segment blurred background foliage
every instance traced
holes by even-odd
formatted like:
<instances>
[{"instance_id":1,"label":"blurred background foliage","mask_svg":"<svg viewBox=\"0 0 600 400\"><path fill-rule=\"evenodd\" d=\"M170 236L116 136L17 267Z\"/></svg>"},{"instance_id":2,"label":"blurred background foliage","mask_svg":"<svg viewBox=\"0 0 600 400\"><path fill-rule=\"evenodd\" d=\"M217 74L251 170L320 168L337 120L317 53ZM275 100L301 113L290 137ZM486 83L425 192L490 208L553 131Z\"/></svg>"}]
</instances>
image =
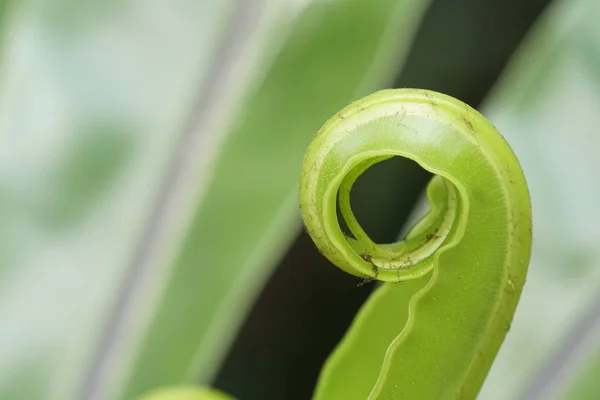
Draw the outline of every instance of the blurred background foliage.
<instances>
[{"instance_id":1,"label":"blurred background foliage","mask_svg":"<svg viewBox=\"0 0 600 400\"><path fill-rule=\"evenodd\" d=\"M445 92L479 108L505 135L523 164L530 186L534 210L534 251L527 284L510 332L479 398L484 399L594 399L600 397L600 260L598 136L594 124L600 121L600 4L592 0L481 1L477 0L221 0L2 1L0 10L0 399L131 399L165 384L208 383L241 399L309 399L321 365L372 288L326 263L300 228L295 190L303 151L315 131L333 113L356 98L383 87L421 87ZM367 231L378 241L393 240L422 205L421 194L429 176L413 163L396 158L369 169L353 190L353 208Z\"/></svg>"}]
</instances>

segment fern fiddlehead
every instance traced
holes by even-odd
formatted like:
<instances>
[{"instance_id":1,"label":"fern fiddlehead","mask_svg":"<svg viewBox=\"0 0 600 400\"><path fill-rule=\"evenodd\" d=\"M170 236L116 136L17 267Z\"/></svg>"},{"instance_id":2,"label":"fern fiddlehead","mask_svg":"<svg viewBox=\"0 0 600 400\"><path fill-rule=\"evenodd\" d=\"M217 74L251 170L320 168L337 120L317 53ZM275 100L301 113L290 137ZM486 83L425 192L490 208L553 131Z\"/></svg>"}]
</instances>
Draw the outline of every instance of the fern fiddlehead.
<instances>
[{"instance_id":1,"label":"fern fiddlehead","mask_svg":"<svg viewBox=\"0 0 600 400\"><path fill-rule=\"evenodd\" d=\"M316 135L306 151L300 182L300 201L302 216L309 233L323 255L342 270L359 277L384 281L360 312L347 336L325 365L315 394L316 399L470 399L475 397L508 330L524 284L531 248L531 207L526 181L515 155L500 134L481 114L458 100L435 92L412 89L379 91L346 107L329 120ZM389 244L375 244L361 228L350 207L350 189L357 178L372 165L394 156L408 157L435 175L427 189L430 211L401 241ZM352 235L343 234L337 219L337 206Z\"/></svg>"}]
</instances>

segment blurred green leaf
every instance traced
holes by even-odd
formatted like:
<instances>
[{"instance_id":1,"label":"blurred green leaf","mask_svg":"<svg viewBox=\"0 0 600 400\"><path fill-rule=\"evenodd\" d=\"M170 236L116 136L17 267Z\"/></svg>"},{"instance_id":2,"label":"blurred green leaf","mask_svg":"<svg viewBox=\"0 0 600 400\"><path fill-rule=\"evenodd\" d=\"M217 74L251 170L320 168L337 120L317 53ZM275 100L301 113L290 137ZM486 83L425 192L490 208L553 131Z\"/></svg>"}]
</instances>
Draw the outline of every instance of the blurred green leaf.
<instances>
[{"instance_id":1,"label":"blurred green leaf","mask_svg":"<svg viewBox=\"0 0 600 400\"><path fill-rule=\"evenodd\" d=\"M78 130L67 150L56 171L50 172L49 185L54 193L47 203L40 204L41 210L45 215L40 215L40 221L47 220L50 225L45 228L60 232L60 227L65 228L78 222L94 209L97 204L105 200L105 196L111 194L112 186L127 166L127 162L136 156L131 153L136 150L136 144L131 136L117 126L113 127L100 125Z\"/></svg>"},{"instance_id":2,"label":"blurred green leaf","mask_svg":"<svg viewBox=\"0 0 600 400\"><path fill-rule=\"evenodd\" d=\"M597 398L600 391L600 341L597 340L595 344L596 346L596 351L589 354L586 362L576 372L575 378L567 388L566 395L562 398L567 399L593 399Z\"/></svg>"},{"instance_id":3,"label":"blurred green leaf","mask_svg":"<svg viewBox=\"0 0 600 400\"><path fill-rule=\"evenodd\" d=\"M140 400L233 400L228 396L213 389L200 388L188 386L190 387L182 386L184 387L168 388L161 388L141 397Z\"/></svg>"},{"instance_id":4,"label":"blurred green leaf","mask_svg":"<svg viewBox=\"0 0 600 400\"><path fill-rule=\"evenodd\" d=\"M600 14L600 3L588 0L557 2L541 20L519 52L484 108L484 112L506 136L521 161L530 186L533 205L534 239L532 260L528 277L512 328L480 395L481 399L513 399L525 394L525 398L548 398L551 394L549 377L560 367L553 356L574 339L569 334L593 304L594 296L600 288L600 231L596 228L599 219L600 189L596 174L600 167L597 151L600 141L595 128L600 122L600 91L594 61L599 54L600 34L596 20Z\"/></svg>"},{"instance_id":5,"label":"blurred green leaf","mask_svg":"<svg viewBox=\"0 0 600 400\"><path fill-rule=\"evenodd\" d=\"M230 2L136 1L81 2L71 1L35 1L11 2L10 14L3 17L0 63L0 265L0 399L77 399L104 326L151 212L182 124L202 84L222 33L223 20L229 14Z\"/></svg>"}]
</instances>

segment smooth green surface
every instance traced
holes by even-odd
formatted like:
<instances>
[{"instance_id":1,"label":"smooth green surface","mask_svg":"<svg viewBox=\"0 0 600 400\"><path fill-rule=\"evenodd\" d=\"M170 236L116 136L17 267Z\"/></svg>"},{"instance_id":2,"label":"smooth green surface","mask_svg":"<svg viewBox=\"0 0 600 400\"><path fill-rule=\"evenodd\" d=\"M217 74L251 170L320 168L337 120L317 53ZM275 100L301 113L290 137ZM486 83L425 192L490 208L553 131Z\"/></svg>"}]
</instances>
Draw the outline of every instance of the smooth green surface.
<instances>
[{"instance_id":1,"label":"smooth green surface","mask_svg":"<svg viewBox=\"0 0 600 400\"><path fill-rule=\"evenodd\" d=\"M391 1L338 0L312 2L299 12L289 35L256 89L248 95L236 119L236 123L213 166L214 175L204 197L198 202L195 216L173 264L167 266L170 276L163 291L157 295L155 312L149 325L143 328L143 336L121 397L127 399L149 390L155 385L170 385L188 381L206 382L211 379L253 299L298 228L296 180L300 169L304 149L323 120L362 93L386 82L397 68L409 44L426 2L418 1Z\"/></svg>"},{"instance_id":2,"label":"smooth green surface","mask_svg":"<svg viewBox=\"0 0 600 400\"><path fill-rule=\"evenodd\" d=\"M600 343L597 343L597 347L596 352L589 354L589 359L582 367L578 375L575 375L576 379L572 382L566 393L562 398L565 400L592 400L597 398L600 393Z\"/></svg>"},{"instance_id":3,"label":"smooth green surface","mask_svg":"<svg viewBox=\"0 0 600 400\"><path fill-rule=\"evenodd\" d=\"M499 133L485 118L465 104L448 96L424 90L401 89L381 91L366 97L341 110L321 128L306 151L300 182L300 200L303 218L309 233L322 253L337 266L353 275L387 281L364 306L345 339L330 358L321 376L315 395L315 399L471 399L475 397L508 330L524 283L531 249L531 207L526 182L518 162L509 146ZM371 242L354 219L349 206L349 187L358 174L370 164L392 156L408 157L436 175L427 189L432 210L407 234L406 239L396 244L380 245ZM349 237L341 231L336 214L338 191L341 212L354 237ZM418 278L422 279L403 284L399 282Z\"/></svg>"},{"instance_id":4,"label":"smooth green surface","mask_svg":"<svg viewBox=\"0 0 600 400\"><path fill-rule=\"evenodd\" d=\"M594 0L557 1L540 20L517 54L483 108L485 114L509 140L522 165L528 179L532 198L535 233L528 281L511 329L481 392L480 400L510 400L522 397L541 372L560 369L562 365L549 365L563 347L573 348L571 333L591 307L597 308L596 301L600 286L600 232L597 225L600 220L600 186L598 176L600 161L597 151L600 147L600 138L597 127L600 122L600 88L598 62L600 51L600 30L597 22L600 17L600 3ZM595 354L598 350L590 347L582 353ZM558 392L541 396L556 396Z\"/></svg>"},{"instance_id":5,"label":"smooth green surface","mask_svg":"<svg viewBox=\"0 0 600 400\"><path fill-rule=\"evenodd\" d=\"M146 395L139 398L139 400L232 400L232 398L216 390L212 389L192 387L181 387L157 389Z\"/></svg>"},{"instance_id":6,"label":"smooth green surface","mask_svg":"<svg viewBox=\"0 0 600 400\"><path fill-rule=\"evenodd\" d=\"M8 15L1 16L0 75L0 270L0 399L80 399L80 391L113 306L153 208L183 124L198 94L204 87L204 79L218 45L230 2L149 1L89 1L11 1Z\"/></svg>"}]
</instances>

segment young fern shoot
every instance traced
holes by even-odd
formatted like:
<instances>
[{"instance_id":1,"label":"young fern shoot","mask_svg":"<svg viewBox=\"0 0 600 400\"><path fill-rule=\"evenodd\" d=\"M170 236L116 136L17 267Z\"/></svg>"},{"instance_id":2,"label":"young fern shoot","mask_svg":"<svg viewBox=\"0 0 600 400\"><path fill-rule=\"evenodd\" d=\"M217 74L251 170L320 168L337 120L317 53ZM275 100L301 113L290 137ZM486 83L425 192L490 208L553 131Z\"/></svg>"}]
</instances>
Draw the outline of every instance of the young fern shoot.
<instances>
[{"instance_id":1,"label":"young fern shoot","mask_svg":"<svg viewBox=\"0 0 600 400\"><path fill-rule=\"evenodd\" d=\"M346 107L324 124L307 149L301 173L300 200L302 216L309 233L323 255L342 270L361 278L386 282L374 293L358 315L351 329L324 367L315 395L315 399L412 399L471 399L475 398L507 333L524 284L531 251L531 206L526 181L514 153L498 131L477 111L452 97L426 90L398 89L377 92ZM430 210L409 232L404 240L390 244L378 244L372 241L358 223L350 208L350 189L357 179L368 167L394 156L408 157L435 175L427 188ZM344 234L337 219L337 206L353 237ZM406 281L402 286L392 283Z\"/></svg>"}]
</instances>

